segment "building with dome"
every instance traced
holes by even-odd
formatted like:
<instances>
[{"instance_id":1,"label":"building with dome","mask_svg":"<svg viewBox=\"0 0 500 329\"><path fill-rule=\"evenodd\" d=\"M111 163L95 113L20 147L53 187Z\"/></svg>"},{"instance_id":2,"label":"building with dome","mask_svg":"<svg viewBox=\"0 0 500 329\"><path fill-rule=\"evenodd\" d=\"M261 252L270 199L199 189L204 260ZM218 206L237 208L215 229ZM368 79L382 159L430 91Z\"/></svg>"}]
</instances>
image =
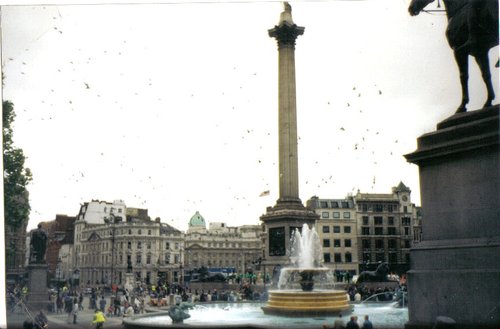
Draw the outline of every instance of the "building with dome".
<instances>
[{"instance_id":1,"label":"building with dome","mask_svg":"<svg viewBox=\"0 0 500 329\"><path fill-rule=\"evenodd\" d=\"M218 222L211 222L207 229L207 224L203 216L197 211L188 222L188 229L185 235L185 271L188 271L204 267L214 271L225 270L233 271L237 273L242 273L253 272L255 268L255 264L261 256L261 242L260 235L263 228L259 225L245 225L237 227L227 226L226 223Z\"/></svg>"}]
</instances>

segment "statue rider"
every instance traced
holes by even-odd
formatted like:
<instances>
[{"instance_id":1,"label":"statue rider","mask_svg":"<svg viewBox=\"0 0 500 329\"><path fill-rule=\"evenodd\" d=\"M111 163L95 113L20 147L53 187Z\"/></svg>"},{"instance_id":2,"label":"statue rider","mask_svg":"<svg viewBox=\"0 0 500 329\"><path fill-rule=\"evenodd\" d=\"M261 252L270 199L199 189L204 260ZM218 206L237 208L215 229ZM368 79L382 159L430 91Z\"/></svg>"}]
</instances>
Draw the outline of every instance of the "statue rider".
<instances>
[{"instance_id":1,"label":"statue rider","mask_svg":"<svg viewBox=\"0 0 500 329\"><path fill-rule=\"evenodd\" d=\"M466 5L467 7L466 13L467 11L468 38L466 42L462 47L466 49L469 53L473 55L477 53L478 42L479 28L479 22L478 18L480 9L485 6L485 0L469 0Z\"/></svg>"},{"instance_id":2,"label":"statue rider","mask_svg":"<svg viewBox=\"0 0 500 329\"><path fill-rule=\"evenodd\" d=\"M42 229L42 225L38 224L37 228L31 233L30 246L31 252L30 263L40 264L45 262L45 255L47 244L48 236L46 232Z\"/></svg>"}]
</instances>

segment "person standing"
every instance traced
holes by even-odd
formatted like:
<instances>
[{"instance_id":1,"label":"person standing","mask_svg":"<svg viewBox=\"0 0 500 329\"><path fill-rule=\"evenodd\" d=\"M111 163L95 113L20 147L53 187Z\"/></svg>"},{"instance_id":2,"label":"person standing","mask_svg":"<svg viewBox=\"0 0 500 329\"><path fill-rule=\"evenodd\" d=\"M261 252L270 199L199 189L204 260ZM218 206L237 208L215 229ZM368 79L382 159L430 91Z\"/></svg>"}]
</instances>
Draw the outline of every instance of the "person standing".
<instances>
[{"instance_id":1,"label":"person standing","mask_svg":"<svg viewBox=\"0 0 500 329\"><path fill-rule=\"evenodd\" d=\"M106 318L102 312L98 309L96 309L94 314L94 318L93 319L92 324L95 324L95 329L102 329L105 321L106 321Z\"/></svg>"},{"instance_id":2,"label":"person standing","mask_svg":"<svg viewBox=\"0 0 500 329\"><path fill-rule=\"evenodd\" d=\"M101 312L105 313L103 312L105 312L106 301L104 295L101 296L101 301L100 299L99 304Z\"/></svg>"},{"instance_id":3,"label":"person standing","mask_svg":"<svg viewBox=\"0 0 500 329\"><path fill-rule=\"evenodd\" d=\"M342 318L342 314L340 312L337 319L335 319L333 327L335 329L343 329L345 328L345 324Z\"/></svg>"},{"instance_id":4,"label":"person standing","mask_svg":"<svg viewBox=\"0 0 500 329\"><path fill-rule=\"evenodd\" d=\"M73 317L73 324L77 324L77 318L79 310L78 298L77 300L76 296L73 301L73 307L72 311Z\"/></svg>"},{"instance_id":5,"label":"person standing","mask_svg":"<svg viewBox=\"0 0 500 329\"><path fill-rule=\"evenodd\" d=\"M64 299L64 303L65 311L67 314L67 323L71 323L72 321L71 322L73 307L73 303L71 298L68 294Z\"/></svg>"},{"instance_id":6,"label":"person standing","mask_svg":"<svg viewBox=\"0 0 500 329\"><path fill-rule=\"evenodd\" d=\"M346 329L360 329L360 328L357 322L357 316L351 316L349 321L346 326Z\"/></svg>"},{"instance_id":7,"label":"person standing","mask_svg":"<svg viewBox=\"0 0 500 329\"><path fill-rule=\"evenodd\" d=\"M367 315L365 315L364 319L365 319L362 326L362 329L373 329L373 325L369 319L369 316Z\"/></svg>"}]
</instances>

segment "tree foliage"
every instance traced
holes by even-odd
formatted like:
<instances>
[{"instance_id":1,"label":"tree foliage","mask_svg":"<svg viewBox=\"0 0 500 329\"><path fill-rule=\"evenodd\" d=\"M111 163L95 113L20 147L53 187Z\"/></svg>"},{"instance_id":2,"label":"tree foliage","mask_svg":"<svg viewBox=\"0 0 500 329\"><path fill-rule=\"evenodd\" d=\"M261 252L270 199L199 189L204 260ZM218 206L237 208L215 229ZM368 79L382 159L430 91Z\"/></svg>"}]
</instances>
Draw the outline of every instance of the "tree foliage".
<instances>
[{"instance_id":1,"label":"tree foliage","mask_svg":"<svg viewBox=\"0 0 500 329\"><path fill-rule=\"evenodd\" d=\"M29 196L27 185L32 181L32 174L29 168L24 167L26 158L22 150L14 146L13 139L13 130L12 126L15 118L14 105L9 101L3 101L2 116L3 114L3 155L4 177L4 209L5 223L15 230L28 220L30 211Z\"/></svg>"}]
</instances>

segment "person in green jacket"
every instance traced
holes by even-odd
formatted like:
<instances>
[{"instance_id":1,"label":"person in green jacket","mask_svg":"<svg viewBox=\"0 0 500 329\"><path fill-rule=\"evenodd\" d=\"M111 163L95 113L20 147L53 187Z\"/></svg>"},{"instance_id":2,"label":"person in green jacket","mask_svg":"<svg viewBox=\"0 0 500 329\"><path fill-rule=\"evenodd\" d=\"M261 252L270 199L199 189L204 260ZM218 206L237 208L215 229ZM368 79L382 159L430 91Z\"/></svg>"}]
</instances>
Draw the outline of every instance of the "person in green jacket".
<instances>
[{"instance_id":1,"label":"person in green jacket","mask_svg":"<svg viewBox=\"0 0 500 329\"><path fill-rule=\"evenodd\" d=\"M103 312L98 309L95 310L94 318L92 322L92 324L96 324L95 329L102 329L103 327L103 325L106 320L105 316L104 316Z\"/></svg>"}]
</instances>

